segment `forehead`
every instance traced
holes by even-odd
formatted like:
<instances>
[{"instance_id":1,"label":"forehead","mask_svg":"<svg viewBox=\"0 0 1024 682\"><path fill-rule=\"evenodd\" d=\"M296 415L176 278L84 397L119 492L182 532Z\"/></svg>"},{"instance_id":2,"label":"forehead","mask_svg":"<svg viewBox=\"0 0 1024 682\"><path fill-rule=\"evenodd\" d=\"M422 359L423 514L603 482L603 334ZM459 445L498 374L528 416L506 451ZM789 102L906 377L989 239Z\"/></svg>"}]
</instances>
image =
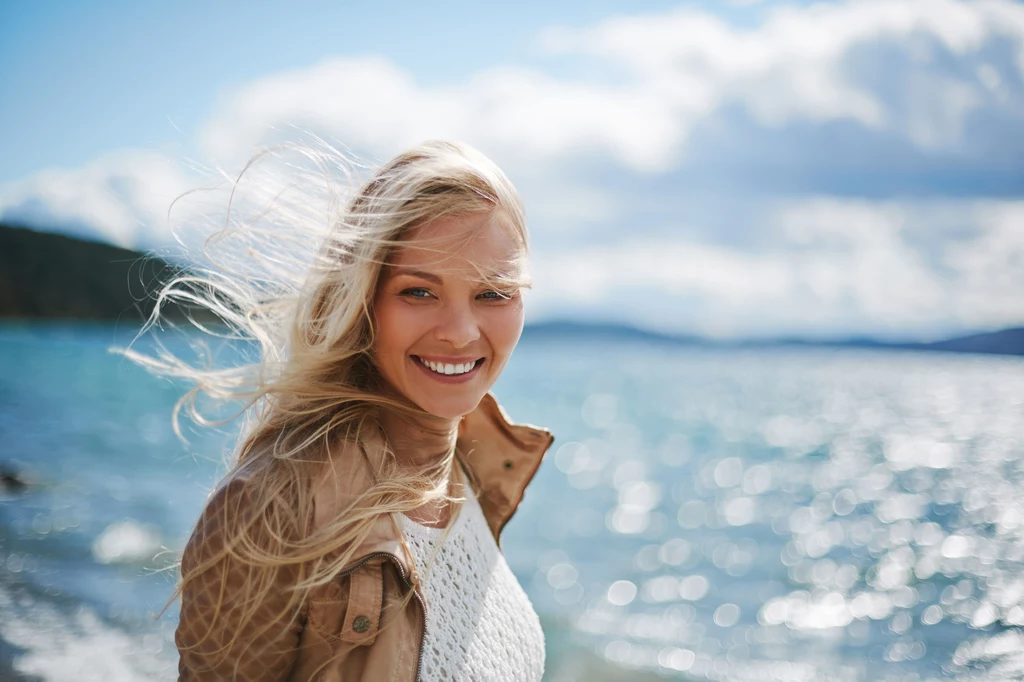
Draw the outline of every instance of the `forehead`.
<instances>
[{"instance_id":1,"label":"forehead","mask_svg":"<svg viewBox=\"0 0 1024 682\"><path fill-rule=\"evenodd\" d=\"M388 260L389 269L393 275L409 269L430 271L435 274L472 272L475 276L479 270L500 274L518 268L523 254L523 247L511 228L501 219L492 219L492 214L488 212L461 216L447 216L410 229L403 238L401 245L394 249Z\"/></svg>"}]
</instances>

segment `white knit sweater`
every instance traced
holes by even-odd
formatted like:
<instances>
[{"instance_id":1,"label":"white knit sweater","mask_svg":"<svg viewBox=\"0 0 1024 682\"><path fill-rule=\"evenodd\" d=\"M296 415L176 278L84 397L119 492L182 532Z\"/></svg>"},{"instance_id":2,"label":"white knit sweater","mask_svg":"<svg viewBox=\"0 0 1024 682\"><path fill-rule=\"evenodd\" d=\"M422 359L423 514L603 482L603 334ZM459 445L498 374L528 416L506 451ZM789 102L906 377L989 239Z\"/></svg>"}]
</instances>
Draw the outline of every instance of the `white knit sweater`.
<instances>
[{"instance_id":1,"label":"white knit sweater","mask_svg":"<svg viewBox=\"0 0 1024 682\"><path fill-rule=\"evenodd\" d=\"M545 658L544 635L536 612L505 560L490 531L475 495L467 486L463 506L431 566L426 564L444 530L420 525L403 514L398 516L423 579L423 593L426 603L426 629L421 654L420 681L425 682L445 681L474 682L488 681L539 682L543 676Z\"/></svg>"}]
</instances>

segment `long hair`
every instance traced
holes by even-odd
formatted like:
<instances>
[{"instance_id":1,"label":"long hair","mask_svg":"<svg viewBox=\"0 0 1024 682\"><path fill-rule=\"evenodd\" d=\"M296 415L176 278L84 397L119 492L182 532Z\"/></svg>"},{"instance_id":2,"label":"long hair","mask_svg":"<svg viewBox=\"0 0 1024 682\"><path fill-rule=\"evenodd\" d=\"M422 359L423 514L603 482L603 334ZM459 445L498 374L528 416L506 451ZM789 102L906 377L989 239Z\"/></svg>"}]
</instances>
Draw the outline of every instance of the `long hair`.
<instances>
[{"instance_id":1,"label":"long hair","mask_svg":"<svg viewBox=\"0 0 1024 682\"><path fill-rule=\"evenodd\" d=\"M527 238L522 206L516 190L499 168L479 152L463 144L431 140L400 154L357 183L358 168L348 155L323 144L287 148L313 163L315 171L291 178L286 187L252 215L243 215L235 191L269 153L254 160L232 184L232 200L224 226L206 241L207 266L191 266L163 287L145 330L154 330L165 322L163 311L173 302L204 313L192 317L201 330L228 337L256 351L250 360L223 367L192 365L160 345L153 355L127 349L126 355L155 372L192 381L193 387L175 406L175 425L181 412L204 424L204 400L234 402L245 422L221 488L245 478L245 508L229 516L221 549L184 573L171 601L206 569L228 559L246 567L246 579L231 598L244 606L231 617L248 620L265 600L283 570L295 576L286 610L293 614L310 589L328 583L345 566L380 515L408 511L442 498L458 500L439 482L454 470L454 449L429 471L402 471L387 443L372 485L324 527L313 527L313 485L340 453L337 443L361 443L381 410L391 410L412 420L427 416L417 405L386 392L372 356L374 342L373 303L383 267L410 230L442 217L481 213L512 232L523 246L517 258L526 258ZM415 245L430 249L429 227ZM527 283L506 281L495 284L506 289ZM219 604L210 618L222 616Z\"/></svg>"}]
</instances>

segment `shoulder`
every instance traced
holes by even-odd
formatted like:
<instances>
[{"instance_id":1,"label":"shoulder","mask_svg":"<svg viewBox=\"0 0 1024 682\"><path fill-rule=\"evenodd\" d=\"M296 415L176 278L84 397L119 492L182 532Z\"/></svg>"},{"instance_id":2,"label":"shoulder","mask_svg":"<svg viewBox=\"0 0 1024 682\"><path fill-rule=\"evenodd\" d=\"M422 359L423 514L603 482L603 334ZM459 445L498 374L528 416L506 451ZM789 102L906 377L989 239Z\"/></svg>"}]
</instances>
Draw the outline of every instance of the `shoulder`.
<instances>
[{"instance_id":1,"label":"shoulder","mask_svg":"<svg viewBox=\"0 0 1024 682\"><path fill-rule=\"evenodd\" d=\"M251 506L254 496L254 486L259 485L247 475L234 473L227 476L219 483L207 499L202 511L201 520L222 520L226 517L234 517L251 513Z\"/></svg>"},{"instance_id":2,"label":"shoulder","mask_svg":"<svg viewBox=\"0 0 1024 682\"><path fill-rule=\"evenodd\" d=\"M296 538L307 533L311 511L307 505L304 513L299 501L302 496L297 494L297 487L309 484L277 472L262 471L252 465L243 465L228 473L215 488L204 505L183 553L182 564L183 572L216 556L233 558L239 560L246 556L252 556L257 547L267 550L280 546L280 541L285 538Z\"/></svg>"},{"instance_id":3,"label":"shoulder","mask_svg":"<svg viewBox=\"0 0 1024 682\"><path fill-rule=\"evenodd\" d=\"M251 465L243 465L229 472L217 485L208 498L201 512L198 527L231 525L251 520L259 512L263 497L260 490L270 481L270 476Z\"/></svg>"},{"instance_id":4,"label":"shoulder","mask_svg":"<svg viewBox=\"0 0 1024 682\"><path fill-rule=\"evenodd\" d=\"M284 534L307 533L319 526L322 520L332 518L372 486L375 478L375 468L369 459L380 461L384 446L371 435L365 438L339 437L333 440L321 456L317 455L318 465L299 475L297 469L270 471L265 463L253 462L234 469L219 483L205 503L188 545L224 545L227 535L235 536L256 528L272 529ZM376 456L368 459L368 451Z\"/></svg>"},{"instance_id":5,"label":"shoulder","mask_svg":"<svg viewBox=\"0 0 1024 682\"><path fill-rule=\"evenodd\" d=\"M247 477L229 474L215 489L206 502L195 525L184 551L181 566L183 574L227 550L232 546L238 533L254 515L252 483Z\"/></svg>"}]
</instances>

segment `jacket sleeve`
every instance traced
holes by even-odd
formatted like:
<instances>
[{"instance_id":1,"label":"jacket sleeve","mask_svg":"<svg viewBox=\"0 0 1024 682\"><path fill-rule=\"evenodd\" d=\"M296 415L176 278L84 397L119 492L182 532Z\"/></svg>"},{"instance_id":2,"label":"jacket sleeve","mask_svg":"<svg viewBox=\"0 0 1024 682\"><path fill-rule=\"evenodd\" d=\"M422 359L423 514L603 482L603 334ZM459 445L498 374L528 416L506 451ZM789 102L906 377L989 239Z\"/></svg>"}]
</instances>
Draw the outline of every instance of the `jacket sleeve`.
<instances>
[{"instance_id":1,"label":"jacket sleeve","mask_svg":"<svg viewBox=\"0 0 1024 682\"><path fill-rule=\"evenodd\" d=\"M271 581L271 588L259 603L254 603L239 589L249 577L257 577L256 569L231 556L225 556L206 566L225 547L225 529L242 523L248 512L248 498L244 480L234 480L219 489L207 504L183 554L181 569L184 586L181 595L180 621L175 634L175 642L179 652L179 682L208 682L234 680L277 682L287 679L296 659L302 621L288 605L290 589L298 580L297 571L288 569L271 569L259 579Z\"/></svg>"}]
</instances>

